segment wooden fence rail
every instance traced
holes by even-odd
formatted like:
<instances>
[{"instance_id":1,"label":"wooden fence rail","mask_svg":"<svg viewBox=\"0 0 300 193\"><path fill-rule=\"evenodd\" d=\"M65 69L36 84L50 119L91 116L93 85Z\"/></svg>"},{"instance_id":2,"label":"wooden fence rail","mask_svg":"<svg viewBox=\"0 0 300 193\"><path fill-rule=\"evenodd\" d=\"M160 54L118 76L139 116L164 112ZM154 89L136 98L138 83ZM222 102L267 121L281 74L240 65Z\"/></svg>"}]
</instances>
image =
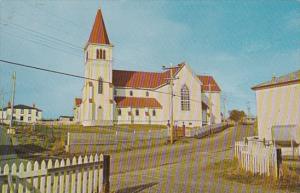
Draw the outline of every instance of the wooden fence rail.
<instances>
[{"instance_id":1,"label":"wooden fence rail","mask_svg":"<svg viewBox=\"0 0 300 193\"><path fill-rule=\"evenodd\" d=\"M241 168L254 174L269 176L274 176L275 178L279 178L279 170L281 162L281 153L280 149L276 149L271 143L266 143L265 141L253 140L252 139L248 140L247 139L244 141L239 141L235 142L235 156L238 160L239 164Z\"/></svg>"},{"instance_id":2,"label":"wooden fence rail","mask_svg":"<svg viewBox=\"0 0 300 193\"><path fill-rule=\"evenodd\" d=\"M7 164L2 168L0 166L0 189L2 193L55 193L98 193L103 192L108 193L109 189L109 172L109 168L104 168L103 166L109 167L109 163L110 156L101 154L99 157L97 154L94 156L74 157L71 159L65 159L52 161L51 159L47 161L37 162L36 160L34 163L28 162L27 164L21 163L17 166L14 162L11 166Z\"/></svg>"}]
</instances>

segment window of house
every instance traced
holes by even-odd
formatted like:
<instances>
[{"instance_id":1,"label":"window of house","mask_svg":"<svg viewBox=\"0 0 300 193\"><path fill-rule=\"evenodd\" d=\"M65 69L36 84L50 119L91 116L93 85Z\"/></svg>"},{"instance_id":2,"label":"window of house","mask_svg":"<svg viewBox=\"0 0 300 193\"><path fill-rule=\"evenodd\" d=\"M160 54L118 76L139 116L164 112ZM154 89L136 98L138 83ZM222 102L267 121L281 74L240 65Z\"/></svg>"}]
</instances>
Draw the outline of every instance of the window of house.
<instances>
[{"instance_id":1,"label":"window of house","mask_svg":"<svg viewBox=\"0 0 300 193\"><path fill-rule=\"evenodd\" d=\"M139 116L139 110L137 108L135 112L136 116Z\"/></svg>"},{"instance_id":2,"label":"window of house","mask_svg":"<svg viewBox=\"0 0 300 193\"><path fill-rule=\"evenodd\" d=\"M24 109L21 109L21 114L24 114Z\"/></svg>"},{"instance_id":3,"label":"window of house","mask_svg":"<svg viewBox=\"0 0 300 193\"><path fill-rule=\"evenodd\" d=\"M98 81L98 94L102 94L103 92L103 81L101 77L100 77Z\"/></svg>"},{"instance_id":4,"label":"window of house","mask_svg":"<svg viewBox=\"0 0 300 193\"><path fill-rule=\"evenodd\" d=\"M130 91L130 96L133 96L133 91Z\"/></svg>"},{"instance_id":5,"label":"window of house","mask_svg":"<svg viewBox=\"0 0 300 193\"><path fill-rule=\"evenodd\" d=\"M149 97L149 93L150 92L146 91L146 97Z\"/></svg>"},{"instance_id":6,"label":"window of house","mask_svg":"<svg viewBox=\"0 0 300 193\"><path fill-rule=\"evenodd\" d=\"M118 115L121 116L122 114L122 113L121 109L118 109Z\"/></svg>"},{"instance_id":7,"label":"window of house","mask_svg":"<svg viewBox=\"0 0 300 193\"><path fill-rule=\"evenodd\" d=\"M156 116L156 111L154 109L152 112L152 116Z\"/></svg>"},{"instance_id":8,"label":"window of house","mask_svg":"<svg viewBox=\"0 0 300 193\"><path fill-rule=\"evenodd\" d=\"M36 116L38 116L38 111L36 111Z\"/></svg>"},{"instance_id":9,"label":"window of house","mask_svg":"<svg viewBox=\"0 0 300 193\"><path fill-rule=\"evenodd\" d=\"M181 110L184 111L190 111L190 95L188 87L185 84L181 89Z\"/></svg>"},{"instance_id":10,"label":"window of house","mask_svg":"<svg viewBox=\"0 0 300 193\"><path fill-rule=\"evenodd\" d=\"M20 116L20 121L23 121L24 119L24 117L22 116Z\"/></svg>"},{"instance_id":11,"label":"window of house","mask_svg":"<svg viewBox=\"0 0 300 193\"><path fill-rule=\"evenodd\" d=\"M29 109L28 112L28 114L31 114L31 109Z\"/></svg>"}]
</instances>

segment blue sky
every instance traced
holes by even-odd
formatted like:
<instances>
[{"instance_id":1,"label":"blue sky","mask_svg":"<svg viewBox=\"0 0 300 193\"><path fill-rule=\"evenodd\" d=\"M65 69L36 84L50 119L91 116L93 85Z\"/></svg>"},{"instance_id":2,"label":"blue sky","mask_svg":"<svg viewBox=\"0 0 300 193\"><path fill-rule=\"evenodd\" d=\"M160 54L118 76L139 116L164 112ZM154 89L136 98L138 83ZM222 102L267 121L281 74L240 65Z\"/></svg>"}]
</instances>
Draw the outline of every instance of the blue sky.
<instances>
[{"instance_id":1,"label":"blue sky","mask_svg":"<svg viewBox=\"0 0 300 193\"><path fill-rule=\"evenodd\" d=\"M181 0L167 1L155 0L151 1L141 0L94 0L80 1L76 0L52 1L36 1L0 0L0 58L31 65L82 75L84 69L83 52L80 48L84 46L88 38L100 1L109 37L114 46L114 69L121 69L151 71L160 71L163 64L187 62L196 73L213 75L221 87L223 92L227 99L227 109L236 108L246 110L246 103L250 102L252 114L255 114L255 94L249 87L268 80L274 75L278 76L300 69L300 1L295 0L223 1L219 0L209 1L194 0L186 1ZM45 73L28 69L11 67L0 63L0 87L5 93L6 103L9 98L11 89L10 76L13 71L17 71L17 82L16 103L30 104L35 103L44 111L44 116L48 118L72 114L73 101L74 97L80 96L83 80ZM55 42L39 38L41 33L71 43Z\"/></svg>"}]
</instances>

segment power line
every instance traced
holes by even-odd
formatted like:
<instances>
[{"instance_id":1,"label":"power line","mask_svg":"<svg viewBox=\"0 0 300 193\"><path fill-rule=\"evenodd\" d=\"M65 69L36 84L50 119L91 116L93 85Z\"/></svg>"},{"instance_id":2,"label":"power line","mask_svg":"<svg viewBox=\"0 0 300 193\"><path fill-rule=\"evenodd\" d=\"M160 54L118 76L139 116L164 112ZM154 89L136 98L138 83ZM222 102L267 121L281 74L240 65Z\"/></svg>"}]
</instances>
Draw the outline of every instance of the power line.
<instances>
[{"instance_id":1,"label":"power line","mask_svg":"<svg viewBox=\"0 0 300 193\"><path fill-rule=\"evenodd\" d=\"M43 71L61 75L68 76L76 78L84 79L87 80L96 81L98 82L99 80L82 76L69 73L63 72L60 71L43 68L30 65L23 64L15 62L4 60L0 59L0 62L16 66L33 69ZM140 88L134 88L137 89L141 89L149 91L158 93L163 94L171 95L171 93L154 90L150 89ZM201 103L202 103L202 101L198 101L200 100L190 98L190 101ZM110 84L114 84L111 82L105 81L101 81L104 83ZM173 94L173 96L181 98L181 95Z\"/></svg>"}]
</instances>

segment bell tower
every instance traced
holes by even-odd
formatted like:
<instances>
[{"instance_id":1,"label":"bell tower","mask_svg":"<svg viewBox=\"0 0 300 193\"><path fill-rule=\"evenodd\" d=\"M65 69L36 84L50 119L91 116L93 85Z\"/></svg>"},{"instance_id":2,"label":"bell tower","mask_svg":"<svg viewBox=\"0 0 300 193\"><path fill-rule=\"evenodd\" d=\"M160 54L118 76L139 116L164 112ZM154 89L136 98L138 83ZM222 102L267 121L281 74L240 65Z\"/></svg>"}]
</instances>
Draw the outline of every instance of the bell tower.
<instances>
[{"instance_id":1,"label":"bell tower","mask_svg":"<svg viewBox=\"0 0 300 193\"><path fill-rule=\"evenodd\" d=\"M88 41L84 49L85 59L85 77L90 78L85 80L83 89L82 102L82 111L81 116L83 126L90 126L113 125L113 94L112 75L112 53L113 47L109 40L105 26L101 10L99 9L95 18L94 24Z\"/></svg>"}]
</instances>

